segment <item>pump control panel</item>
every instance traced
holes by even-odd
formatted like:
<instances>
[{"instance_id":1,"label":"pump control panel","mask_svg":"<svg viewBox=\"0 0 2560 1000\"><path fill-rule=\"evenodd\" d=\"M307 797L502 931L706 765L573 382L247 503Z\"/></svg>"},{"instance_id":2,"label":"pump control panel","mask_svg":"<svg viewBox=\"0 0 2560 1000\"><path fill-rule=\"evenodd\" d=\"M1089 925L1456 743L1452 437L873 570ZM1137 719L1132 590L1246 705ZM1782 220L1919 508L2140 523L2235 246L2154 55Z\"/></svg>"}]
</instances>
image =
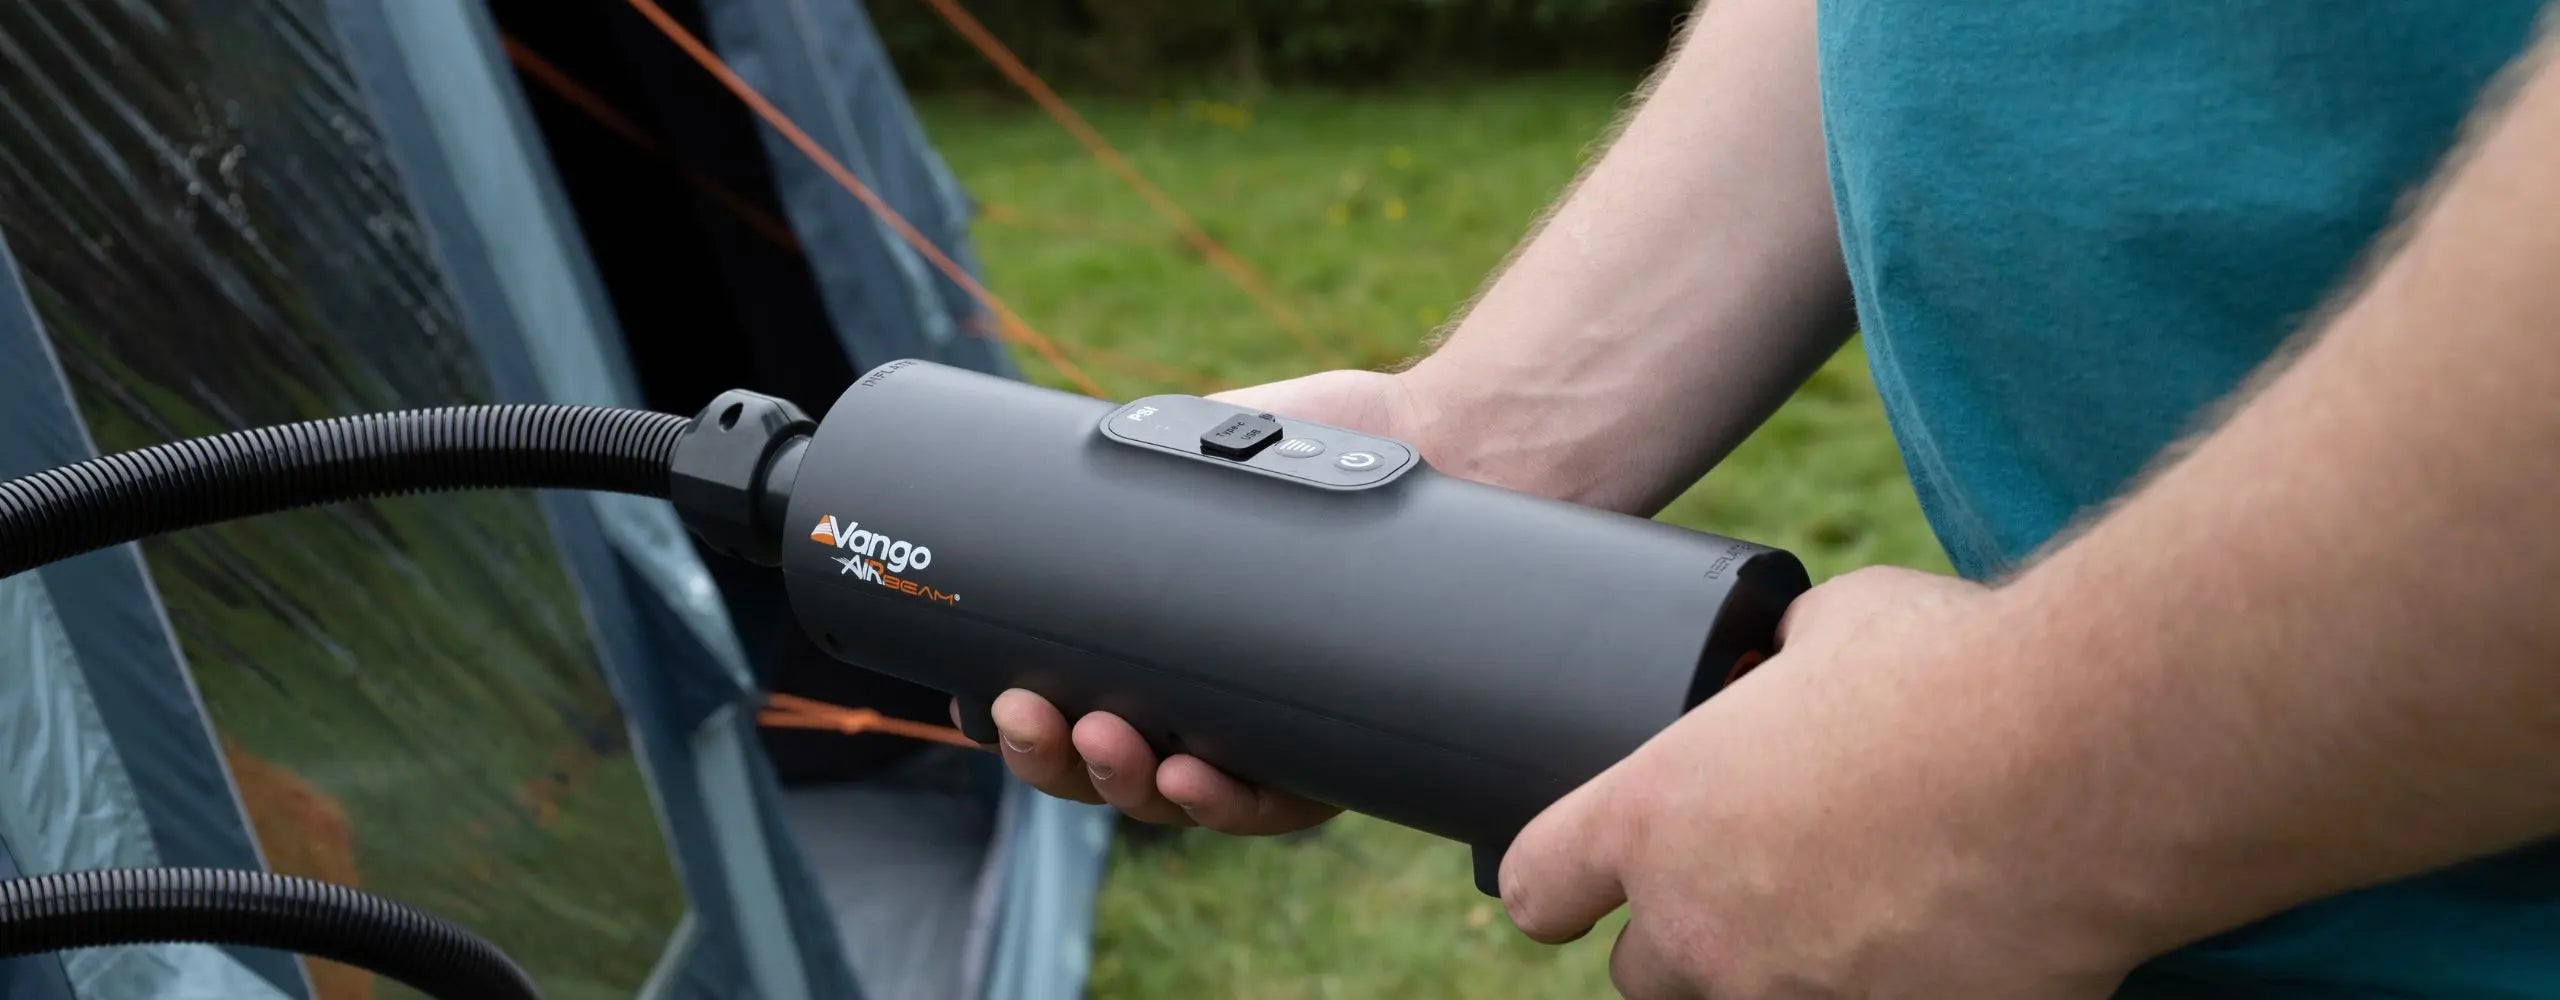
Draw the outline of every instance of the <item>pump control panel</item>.
<instances>
[{"instance_id":1,"label":"pump control panel","mask_svg":"<svg viewBox=\"0 0 2560 1000\"><path fill-rule=\"evenodd\" d=\"M1333 490L1365 489L1388 483L1418 462L1415 450L1396 440L1290 418L1198 396L1161 395L1143 398L1113 410L1102 422L1100 430L1111 441Z\"/></svg>"}]
</instances>

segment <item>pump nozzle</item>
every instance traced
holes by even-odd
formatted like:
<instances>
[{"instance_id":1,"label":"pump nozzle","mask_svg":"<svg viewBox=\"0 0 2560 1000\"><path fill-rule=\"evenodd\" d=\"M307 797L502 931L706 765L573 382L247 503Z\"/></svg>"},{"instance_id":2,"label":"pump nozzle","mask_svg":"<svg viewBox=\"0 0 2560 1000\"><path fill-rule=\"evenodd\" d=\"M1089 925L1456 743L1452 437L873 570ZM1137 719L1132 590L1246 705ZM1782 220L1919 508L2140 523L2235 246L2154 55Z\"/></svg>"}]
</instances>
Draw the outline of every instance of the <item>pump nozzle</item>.
<instances>
[{"instance_id":1,"label":"pump nozzle","mask_svg":"<svg viewBox=\"0 0 2560 1000\"><path fill-rule=\"evenodd\" d=\"M670 462L669 496L687 527L715 551L762 566L779 566L783 536L781 524L810 434L817 426L800 407L785 399L741 390L723 392L691 420L675 443Z\"/></svg>"}]
</instances>

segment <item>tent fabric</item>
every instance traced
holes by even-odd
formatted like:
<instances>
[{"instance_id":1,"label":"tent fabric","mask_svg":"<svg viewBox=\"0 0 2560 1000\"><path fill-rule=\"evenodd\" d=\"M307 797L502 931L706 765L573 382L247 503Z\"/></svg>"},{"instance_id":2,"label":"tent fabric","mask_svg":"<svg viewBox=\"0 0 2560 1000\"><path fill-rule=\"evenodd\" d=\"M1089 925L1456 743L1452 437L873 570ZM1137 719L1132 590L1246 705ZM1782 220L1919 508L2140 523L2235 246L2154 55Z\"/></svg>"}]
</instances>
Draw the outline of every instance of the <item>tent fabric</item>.
<instances>
[{"instance_id":1,"label":"tent fabric","mask_svg":"<svg viewBox=\"0 0 2560 1000\"><path fill-rule=\"evenodd\" d=\"M133 545L78 556L1 582L11 588L11 611L0 611L0 648L22 641L20 665L0 664L0 698L13 702L0 743L27 740L1 769L15 794L0 809L0 841L23 853L17 869L37 873L134 863L257 869L265 866L193 684L168 633L166 616ZM0 233L0 419L15 431L0 438L0 479L90 458L96 453L68 396L57 359L44 339L5 239ZM230 949L223 964L256 969L269 986L297 999L309 996L302 968L287 956L253 949ZM173 974L213 964L162 949ZM69 809L77 828L65 827L59 809Z\"/></svg>"},{"instance_id":2,"label":"tent fabric","mask_svg":"<svg viewBox=\"0 0 2560 1000\"><path fill-rule=\"evenodd\" d=\"M60 566L0 579L0 877L167 864L114 732L100 712L70 622L92 624L96 614L66 614L46 581ZM20 958L0 964L0 998L11 1000L123 996L234 996L256 1000L303 995L298 968L270 961L268 971L296 990L290 995L222 950L192 945L153 945ZM49 465L51 453L87 452L84 434L62 398L53 357L34 333L33 319L4 239L0 241L0 388L17 412L0 412L24 433L0 445L0 470ZM246 841L246 826L223 781L215 794L190 794L183 800L235 827ZM174 735L207 736L199 716L187 711ZM132 553L116 551L111 566L130 566ZM154 652L169 649L164 637L145 641ZM182 738L145 747L187 746Z\"/></svg>"},{"instance_id":3,"label":"tent fabric","mask_svg":"<svg viewBox=\"0 0 2560 1000\"><path fill-rule=\"evenodd\" d=\"M568 218L537 132L507 83L487 18L465 5L332 0L343 32L357 47L386 56L359 64L386 117L410 127L393 131L395 149L414 158L431 145L433 158L413 159L405 172L413 187L436 189L422 198L429 214L453 214L431 226L449 265L484 262L496 286L483 294L510 319L524 364L500 363L501 380L525 366L533 380L510 396L553 402L635 406L640 400L594 274L581 260L574 221ZM745 657L722 607L716 586L694 554L686 532L667 504L614 493L585 496L619 552L638 566L691 630L742 686L746 681ZM501 320L489 317L473 327L480 331Z\"/></svg>"},{"instance_id":4,"label":"tent fabric","mask_svg":"<svg viewBox=\"0 0 2560 1000\"><path fill-rule=\"evenodd\" d=\"M858 0L704 0L710 42L740 75L946 254L973 270L966 237L967 208L957 186L926 141L866 14ZM1016 371L993 326L962 291L787 139L769 128L761 134L789 221L821 283L823 298L848 352L865 367L901 358L921 358L1008 375Z\"/></svg>"},{"instance_id":5,"label":"tent fabric","mask_svg":"<svg viewBox=\"0 0 2560 1000\"><path fill-rule=\"evenodd\" d=\"M982 902L999 910L1000 918L983 924L990 936L979 947L990 956L981 969L986 981L970 995L1011 1000L1073 1000L1082 996L1089 972L1094 900L1099 892L1116 820L1110 809L1052 798L1017 782L1007 785L1001 804L998 840L1005 850ZM1081 946L1063 949L1052 942L1073 941Z\"/></svg>"},{"instance_id":6,"label":"tent fabric","mask_svg":"<svg viewBox=\"0 0 2560 1000\"><path fill-rule=\"evenodd\" d=\"M25 875L161 864L122 762L92 703L69 637L39 572L0 579L0 843L8 844L12 868ZM31 960L58 964L63 997L222 996L258 1000L285 996L272 985L219 950L204 946L159 944L125 948L80 950ZM14 988L0 987L0 994L21 1000ZM30 986L24 997L46 995Z\"/></svg>"},{"instance_id":7,"label":"tent fabric","mask_svg":"<svg viewBox=\"0 0 2560 1000\"><path fill-rule=\"evenodd\" d=\"M974 906L990 867L990 843L998 843L993 794L998 778L981 768L982 755L931 753L909 758L889 773L861 783L799 787L786 792L784 811L805 845L843 947L860 978L885 996L916 997L992 996L968 988L984 958L968 950L988 916ZM1036 942L1026 949L1034 954L1055 946Z\"/></svg>"},{"instance_id":8,"label":"tent fabric","mask_svg":"<svg viewBox=\"0 0 2560 1000\"><path fill-rule=\"evenodd\" d=\"M854 0L818 0L790 5L808 29L802 39L823 91L853 110L846 121L853 138L851 148L871 169L857 173L932 243L972 275L979 270L967 231L974 207L929 140L906 98L886 50L862 5ZM971 334L970 322L985 320L984 311L960 285L925 264L918 253L882 226L879 237L902 256L915 259L955 327L936 323L923 328L943 361L1006 374L1017 374L991 323ZM865 356L880 357L876 348Z\"/></svg>"},{"instance_id":9,"label":"tent fabric","mask_svg":"<svg viewBox=\"0 0 2560 1000\"><path fill-rule=\"evenodd\" d=\"M447 915L498 941L559 995L629 994L658 972L689 901L653 792L585 606L544 507L522 494L468 494L345 504L156 538L120 551L129 582L111 594L78 596L60 581L120 554L102 553L41 570L168 863L253 818L257 847L225 862L353 882ZM423 245L419 219L329 13L315 0L213 5L139 1L114 5L9 5L0 15L6 45L0 215L37 320L0 338L21 358L49 345L61 365L5 365L65 414L11 445L17 472L81 456L25 454L41 433L109 449L283 419L491 399L492 380L444 274ZM310 988L292 956L255 953L281 990L346 995L344 970L314 969ZM126 732L116 706L128 697L171 708L153 731ZM146 780L222 808L173 823ZM101 595L136 610L114 631L72 620ZM182 736L215 768L196 778L157 758ZM90 642L159 648L92 656ZM142 682L119 679L156 664L167 672Z\"/></svg>"}]
</instances>

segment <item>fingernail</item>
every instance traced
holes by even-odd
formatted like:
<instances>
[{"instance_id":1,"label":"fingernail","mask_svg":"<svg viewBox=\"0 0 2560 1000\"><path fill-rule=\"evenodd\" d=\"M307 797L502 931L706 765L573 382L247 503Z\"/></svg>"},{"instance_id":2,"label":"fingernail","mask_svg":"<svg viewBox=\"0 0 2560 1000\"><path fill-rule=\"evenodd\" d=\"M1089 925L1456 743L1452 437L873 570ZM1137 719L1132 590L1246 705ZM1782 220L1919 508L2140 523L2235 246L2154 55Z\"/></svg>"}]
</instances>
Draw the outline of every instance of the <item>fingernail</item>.
<instances>
[{"instance_id":1,"label":"fingernail","mask_svg":"<svg viewBox=\"0 0 2560 1000\"><path fill-rule=\"evenodd\" d=\"M1008 749L1016 753L1025 754L1032 752L1033 746L1030 742L1010 734L1000 734L1003 745Z\"/></svg>"},{"instance_id":2,"label":"fingernail","mask_svg":"<svg viewBox=\"0 0 2560 1000\"><path fill-rule=\"evenodd\" d=\"M1109 780L1114 772L1111 767L1097 763L1088 763L1088 770L1093 779L1099 781Z\"/></svg>"},{"instance_id":3,"label":"fingernail","mask_svg":"<svg viewBox=\"0 0 2560 1000\"><path fill-rule=\"evenodd\" d=\"M1174 801L1173 803L1186 814L1194 813L1195 808L1194 804L1180 801Z\"/></svg>"}]
</instances>

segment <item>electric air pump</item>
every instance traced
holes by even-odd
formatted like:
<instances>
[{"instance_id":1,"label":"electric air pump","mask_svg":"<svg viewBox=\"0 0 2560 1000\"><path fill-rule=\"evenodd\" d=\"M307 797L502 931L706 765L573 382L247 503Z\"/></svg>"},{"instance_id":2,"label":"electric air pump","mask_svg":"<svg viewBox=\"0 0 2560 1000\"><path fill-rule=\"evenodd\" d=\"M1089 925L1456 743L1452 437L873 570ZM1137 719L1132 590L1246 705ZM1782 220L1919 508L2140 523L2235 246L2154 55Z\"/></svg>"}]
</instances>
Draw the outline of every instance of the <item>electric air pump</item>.
<instances>
[{"instance_id":1,"label":"electric air pump","mask_svg":"<svg viewBox=\"0 0 2560 1000\"><path fill-rule=\"evenodd\" d=\"M1478 888L1488 892L1510 838L1542 809L1612 764L1769 655L1783 610L1809 585L1804 567L1785 551L1440 475L1407 443L1194 396L1153 396L1119 405L926 361L896 361L863 374L816 423L787 400L733 390L693 417L575 405L450 407L291 424L160 445L0 483L0 577L153 533L359 497L469 488L594 489L668 498L707 547L782 571L797 618L820 649L850 664L951 693L968 736L992 744L991 700L1017 686L1043 695L1070 717L1101 710L1126 718L1159 754L1189 753L1237 777L1474 845ZM401 956L397 941L432 938L457 959L407 964L414 977L469 966L482 978L438 981L450 996L535 996L504 957L454 928L404 910L370 936L309 932L319 925L363 926L319 907L303 922L279 897L386 911L353 891L268 877L241 899L155 891L147 869L105 891L61 882L31 903L0 882L0 955L144 939L287 946L380 969ZM205 914L262 912L261 920L166 920L165 907L191 898Z\"/></svg>"}]
</instances>

